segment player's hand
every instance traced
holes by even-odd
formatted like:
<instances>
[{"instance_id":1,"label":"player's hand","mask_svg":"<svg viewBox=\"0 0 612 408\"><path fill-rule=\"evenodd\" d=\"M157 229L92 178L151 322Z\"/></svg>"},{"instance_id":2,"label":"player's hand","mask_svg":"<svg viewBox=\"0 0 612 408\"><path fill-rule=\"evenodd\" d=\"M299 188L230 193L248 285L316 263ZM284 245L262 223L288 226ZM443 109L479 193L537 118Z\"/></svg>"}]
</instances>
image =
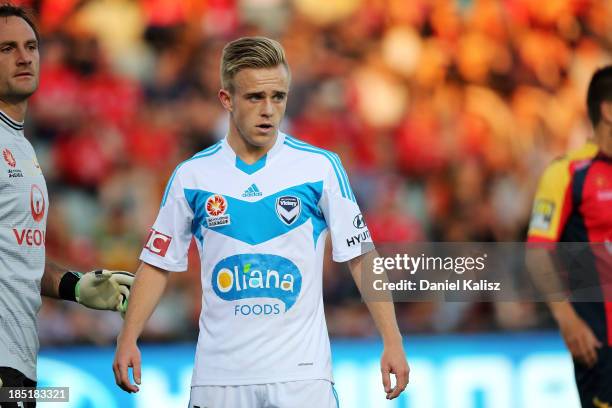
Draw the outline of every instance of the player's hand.
<instances>
[{"instance_id":1,"label":"player's hand","mask_svg":"<svg viewBox=\"0 0 612 408\"><path fill-rule=\"evenodd\" d=\"M596 337L591 329L578 315L573 314L559 320L560 332L569 350L574 358L588 367L594 366L597 361L597 349L602 347L601 343Z\"/></svg>"},{"instance_id":2,"label":"player's hand","mask_svg":"<svg viewBox=\"0 0 612 408\"><path fill-rule=\"evenodd\" d=\"M121 312L123 317L126 309L131 286L134 280L135 275L131 273L123 271L95 270L82 275L75 288L75 297L78 302L89 308L104 310L115 310Z\"/></svg>"},{"instance_id":3,"label":"player's hand","mask_svg":"<svg viewBox=\"0 0 612 408\"><path fill-rule=\"evenodd\" d=\"M382 380L387 399L391 400L399 396L405 389L409 381L409 368L403 347L400 342L398 345L385 346L381 360L381 368ZM391 378L390 374L394 374L396 378L395 387L391 388Z\"/></svg>"},{"instance_id":4,"label":"player's hand","mask_svg":"<svg viewBox=\"0 0 612 408\"><path fill-rule=\"evenodd\" d=\"M113 368L116 384L125 391L131 393L138 392L141 381L141 354L135 341L122 340L122 336L119 335L113 364ZM131 367L135 384L131 383L129 376L129 367Z\"/></svg>"}]
</instances>

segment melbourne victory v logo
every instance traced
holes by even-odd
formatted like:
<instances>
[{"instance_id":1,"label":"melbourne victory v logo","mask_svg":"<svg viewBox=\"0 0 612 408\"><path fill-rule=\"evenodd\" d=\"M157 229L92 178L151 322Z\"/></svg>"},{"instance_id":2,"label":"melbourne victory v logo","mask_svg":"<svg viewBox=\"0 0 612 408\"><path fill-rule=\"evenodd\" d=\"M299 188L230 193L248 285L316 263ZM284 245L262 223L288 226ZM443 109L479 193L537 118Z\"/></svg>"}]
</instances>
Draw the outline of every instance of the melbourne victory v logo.
<instances>
[{"instance_id":1,"label":"melbourne victory v logo","mask_svg":"<svg viewBox=\"0 0 612 408\"><path fill-rule=\"evenodd\" d=\"M301 210L301 203L299 198L292 196L282 196L277 199L276 204L276 212L281 221L287 225L290 225L296 221L299 217Z\"/></svg>"}]
</instances>

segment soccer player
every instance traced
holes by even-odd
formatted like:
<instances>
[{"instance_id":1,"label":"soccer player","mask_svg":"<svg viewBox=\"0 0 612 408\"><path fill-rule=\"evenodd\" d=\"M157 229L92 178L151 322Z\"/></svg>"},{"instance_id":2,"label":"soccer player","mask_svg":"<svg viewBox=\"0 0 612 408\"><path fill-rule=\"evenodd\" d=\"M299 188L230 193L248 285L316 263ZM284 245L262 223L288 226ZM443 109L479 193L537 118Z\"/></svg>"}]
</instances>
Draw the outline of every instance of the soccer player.
<instances>
[{"instance_id":1,"label":"soccer player","mask_svg":"<svg viewBox=\"0 0 612 408\"><path fill-rule=\"evenodd\" d=\"M24 135L23 122L26 112L28 98L37 90L39 79L39 43L37 30L30 17L22 8L4 4L0 8L0 387L36 387L36 361L39 346L37 332L37 313L41 305L41 295L75 301L91 308L123 311L134 275L124 272L99 271L87 273L83 275L63 269L45 260L45 233L49 202L44 178L33 148ZM1 408L34 407L35 403L13 402L0 402Z\"/></svg>"},{"instance_id":2,"label":"soccer player","mask_svg":"<svg viewBox=\"0 0 612 408\"><path fill-rule=\"evenodd\" d=\"M607 243L612 241L612 65L596 71L589 85L587 96L588 114L594 128L594 138L584 146L551 163L542 176L536 196L528 236L528 242L580 242ZM598 302L576 301L577 289L585 289L584 284L591 285L600 293L599 299L611 300L600 291L609 273L609 254L595 250L590 252L591 267L577 269L574 264L568 271L573 301L552 301L548 303L552 313L560 328L561 334L573 357L577 385L583 407L612 407L612 302ZM598 300L594 298L582 300Z\"/></svg>"},{"instance_id":3,"label":"soccer player","mask_svg":"<svg viewBox=\"0 0 612 408\"><path fill-rule=\"evenodd\" d=\"M226 44L222 56L220 101L229 114L229 132L226 138L179 165L169 180L158 215L144 249L123 328L119 336L113 368L117 384L127 392L136 392L140 389L128 378L128 367L132 367L135 384L141 384L141 360L137 339L162 294L170 272L186 271L189 242L194 236L200 254L203 295L199 337L191 386L190 407L337 407L332 384L330 346L324 316L322 294L322 265L326 234L331 233L334 261L348 263L355 282L360 286L364 258L375 251L344 170L337 155L305 143L278 130L285 111L290 83L290 73L283 49L276 41L261 37L248 37ZM384 350L381 360L382 379L387 398L396 398L407 386L409 370L391 302L371 302L368 306L384 341ZM396 375L396 386L391 388L390 372Z\"/></svg>"}]
</instances>

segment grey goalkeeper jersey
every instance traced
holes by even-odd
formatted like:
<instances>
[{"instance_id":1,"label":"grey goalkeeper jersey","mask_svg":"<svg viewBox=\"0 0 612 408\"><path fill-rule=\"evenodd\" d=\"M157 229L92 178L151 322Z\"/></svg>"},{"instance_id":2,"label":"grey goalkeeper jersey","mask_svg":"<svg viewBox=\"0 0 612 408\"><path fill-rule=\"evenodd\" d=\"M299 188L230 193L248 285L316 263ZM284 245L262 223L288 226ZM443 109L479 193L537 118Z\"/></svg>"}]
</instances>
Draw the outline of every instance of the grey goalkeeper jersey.
<instances>
[{"instance_id":1,"label":"grey goalkeeper jersey","mask_svg":"<svg viewBox=\"0 0 612 408\"><path fill-rule=\"evenodd\" d=\"M41 306L40 283L45 263L45 243L46 221L49 202L45 180L37 160L33 147L24 136L23 124L12 120L0 111L0 365L15 368L31 379L36 381L36 362L39 345L37 331L37 314Z\"/></svg>"}]
</instances>

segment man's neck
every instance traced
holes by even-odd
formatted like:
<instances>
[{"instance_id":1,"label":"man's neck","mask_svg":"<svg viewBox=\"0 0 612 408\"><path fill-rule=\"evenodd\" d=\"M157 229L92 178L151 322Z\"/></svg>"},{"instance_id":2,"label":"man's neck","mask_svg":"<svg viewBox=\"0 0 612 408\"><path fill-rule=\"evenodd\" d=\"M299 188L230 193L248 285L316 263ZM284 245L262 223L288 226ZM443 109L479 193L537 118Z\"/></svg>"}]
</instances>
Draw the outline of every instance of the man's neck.
<instances>
[{"instance_id":1,"label":"man's neck","mask_svg":"<svg viewBox=\"0 0 612 408\"><path fill-rule=\"evenodd\" d=\"M231 126L227 139L228 143L236 155L246 164L252 164L256 162L269 152L274 145L277 139L276 138L269 144L265 146L257 146L250 144L239 134L238 130Z\"/></svg>"},{"instance_id":2,"label":"man's neck","mask_svg":"<svg viewBox=\"0 0 612 408\"><path fill-rule=\"evenodd\" d=\"M599 148L600 152L607 156L612 157L612 127L608 126L602 126L596 129L595 135L595 139Z\"/></svg>"},{"instance_id":3,"label":"man's neck","mask_svg":"<svg viewBox=\"0 0 612 408\"><path fill-rule=\"evenodd\" d=\"M27 111L27 100L15 104L9 103L1 99L0 100L0 110L10 117L12 119L17 122L23 122Z\"/></svg>"},{"instance_id":4,"label":"man's neck","mask_svg":"<svg viewBox=\"0 0 612 408\"><path fill-rule=\"evenodd\" d=\"M609 134L601 139L599 146L600 151L605 155L609 157L612 157L612 134Z\"/></svg>"}]
</instances>

